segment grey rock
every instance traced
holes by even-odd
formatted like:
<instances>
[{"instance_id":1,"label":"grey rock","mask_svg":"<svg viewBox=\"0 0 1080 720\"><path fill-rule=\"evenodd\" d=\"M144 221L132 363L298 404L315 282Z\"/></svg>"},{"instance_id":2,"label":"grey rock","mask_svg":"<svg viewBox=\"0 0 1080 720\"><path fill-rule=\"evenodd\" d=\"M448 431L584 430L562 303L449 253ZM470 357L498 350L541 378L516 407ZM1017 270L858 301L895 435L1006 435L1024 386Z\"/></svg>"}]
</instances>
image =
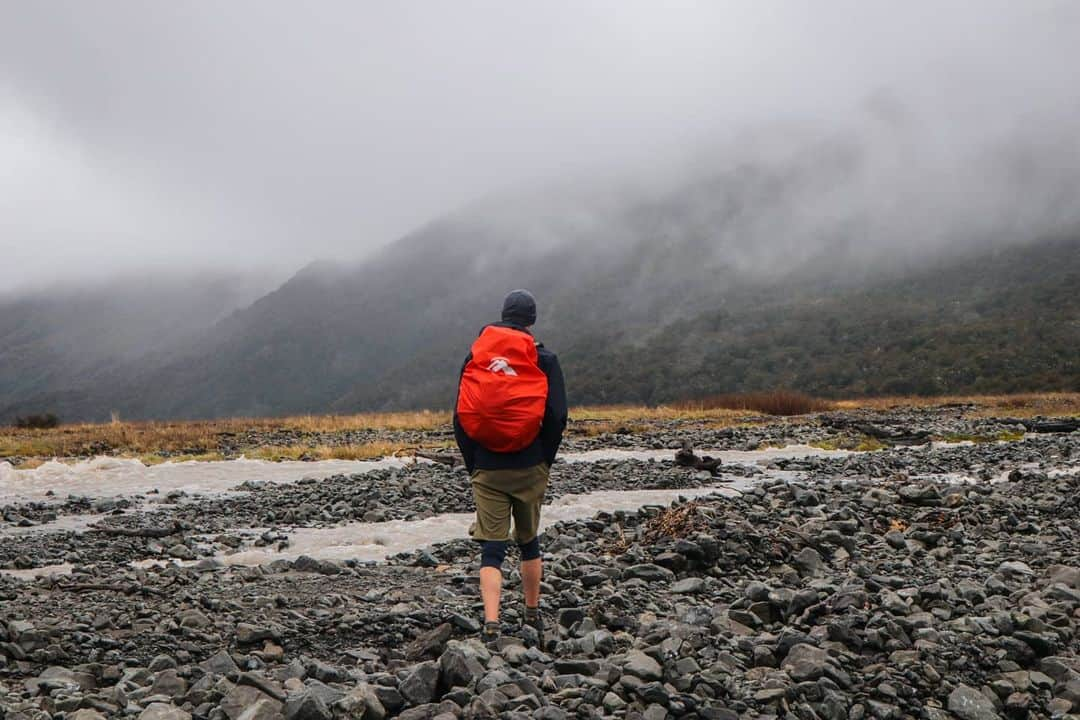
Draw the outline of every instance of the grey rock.
<instances>
[{"instance_id":1,"label":"grey rock","mask_svg":"<svg viewBox=\"0 0 1080 720\"><path fill-rule=\"evenodd\" d=\"M161 695L175 699L180 698L186 694L187 690L187 683L185 679L179 676L176 669L167 669L156 674L151 690L151 695Z\"/></svg>"},{"instance_id":2,"label":"grey rock","mask_svg":"<svg viewBox=\"0 0 1080 720\"><path fill-rule=\"evenodd\" d=\"M780 666L792 679L799 682L819 679L825 673L829 656L827 651L808 644L803 643L793 646Z\"/></svg>"},{"instance_id":3,"label":"grey rock","mask_svg":"<svg viewBox=\"0 0 1080 720\"><path fill-rule=\"evenodd\" d=\"M1001 563L998 568L998 571L1009 576L1030 576L1034 575L1034 571L1026 563L1019 561L1007 561Z\"/></svg>"},{"instance_id":4,"label":"grey rock","mask_svg":"<svg viewBox=\"0 0 1080 720\"><path fill-rule=\"evenodd\" d=\"M823 562L820 553L813 548L805 547L790 560L792 565L803 577L820 577L823 573Z\"/></svg>"},{"instance_id":5,"label":"grey rock","mask_svg":"<svg viewBox=\"0 0 1080 720\"><path fill-rule=\"evenodd\" d=\"M208 616L202 612L196 609L190 609L181 613L179 617L179 624L181 627L195 629L204 629L212 626L212 622Z\"/></svg>"},{"instance_id":6,"label":"grey rock","mask_svg":"<svg viewBox=\"0 0 1080 720\"><path fill-rule=\"evenodd\" d=\"M236 685L221 700L219 708L229 720L278 720L282 715L284 704L280 701L268 695L257 688L250 685Z\"/></svg>"},{"instance_id":7,"label":"grey rock","mask_svg":"<svg viewBox=\"0 0 1080 720\"><path fill-rule=\"evenodd\" d=\"M689 577L679 580L672 584L671 591L677 594L696 594L704 591L706 584L702 578L696 577Z\"/></svg>"},{"instance_id":8,"label":"grey rock","mask_svg":"<svg viewBox=\"0 0 1080 720\"><path fill-rule=\"evenodd\" d=\"M76 711L69 716L68 720L106 720L105 716L96 710L92 709L84 708Z\"/></svg>"},{"instance_id":9,"label":"grey rock","mask_svg":"<svg viewBox=\"0 0 1080 720\"><path fill-rule=\"evenodd\" d=\"M1080 568L1060 565L1050 566L1048 573L1048 584L1062 584L1074 589L1080 589Z\"/></svg>"},{"instance_id":10,"label":"grey rock","mask_svg":"<svg viewBox=\"0 0 1080 720\"><path fill-rule=\"evenodd\" d=\"M429 661L416 665L400 684L399 689L404 699L413 705L420 705L431 703L436 697L440 673L437 663Z\"/></svg>"},{"instance_id":11,"label":"grey rock","mask_svg":"<svg viewBox=\"0 0 1080 720\"><path fill-rule=\"evenodd\" d=\"M177 707L163 703L152 703L145 708L138 716L138 720L191 720L192 716L191 714Z\"/></svg>"},{"instance_id":12,"label":"grey rock","mask_svg":"<svg viewBox=\"0 0 1080 720\"><path fill-rule=\"evenodd\" d=\"M310 692L306 692L290 697L286 700L284 711L285 720L332 720L333 716L326 704L321 698Z\"/></svg>"},{"instance_id":13,"label":"grey rock","mask_svg":"<svg viewBox=\"0 0 1080 720\"><path fill-rule=\"evenodd\" d=\"M345 682L348 678L348 673L342 669L316 659L309 659L305 664L306 674L311 677L323 682L336 683Z\"/></svg>"},{"instance_id":14,"label":"grey rock","mask_svg":"<svg viewBox=\"0 0 1080 720\"><path fill-rule=\"evenodd\" d=\"M987 697L977 690L969 686L961 684L949 694L947 706L948 710L963 720L996 720L1000 717L994 705Z\"/></svg>"},{"instance_id":15,"label":"grey rock","mask_svg":"<svg viewBox=\"0 0 1080 720\"><path fill-rule=\"evenodd\" d=\"M569 628L581 621L586 617L583 608L573 607L571 608L563 608L558 611L557 616L557 623L564 628Z\"/></svg>"},{"instance_id":16,"label":"grey rock","mask_svg":"<svg viewBox=\"0 0 1080 720\"><path fill-rule=\"evenodd\" d=\"M317 680L309 680L306 684L307 692L318 698L329 707L331 707L345 696L345 691L325 684Z\"/></svg>"},{"instance_id":17,"label":"grey rock","mask_svg":"<svg viewBox=\"0 0 1080 720\"><path fill-rule=\"evenodd\" d=\"M485 672L484 666L474 657L467 656L460 648L449 648L439 657L439 668L442 686L447 689L458 686L463 687L470 685Z\"/></svg>"},{"instance_id":18,"label":"grey rock","mask_svg":"<svg viewBox=\"0 0 1080 720\"><path fill-rule=\"evenodd\" d=\"M384 720L388 714L386 709L380 700L375 690L369 685L365 683L357 686L351 690L342 698L335 703L335 707L341 710L346 718L354 720Z\"/></svg>"},{"instance_id":19,"label":"grey rock","mask_svg":"<svg viewBox=\"0 0 1080 720\"><path fill-rule=\"evenodd\" d=\"M643 720L666 720L669 715L667 711L663 706L654 703L648 706L642 716Z\"/></svg>"},{"instance_id":20,"label":"grey rock","mask_svg":"<svg viewBox=\"0 0 1080 720\"><path fill-rule=\"evenodd\" d=\"M150 663L147 667L152 672L159 672L164 670L176 668L177 664L173 658L167 655L157 655Z\"/></svg>"},{"instance_id":21,"label":"grey rock","mask_svg":"<svg viewBox=\"0 0 1080 720\"><path fill-rule=\"evenodd\" d=\"M626 656L626 661L623 667L624 672L628 674L639 678L646 681L661 680L663 672L661 665L651 657L639 650L630 650Z\"/></svg>"},{"instance_id":22,"label":"grey rock","mask_svg":"<svg viewBox=\"0 0 1080 720\"><path fill-rule=\"evenodd\" d=\"M286 696L279 685L262 675L251 672L244 672L238 677L237 681L238 685L244 685L252 687L258 690L264 694L278 701L284 702Z\"/></svg>"},{"instance_id":23,"label":"grey rock","mask_svg":"<svg viewBox=\"0 0 1080 720\"><path fill-rule=\"evenodd\" d=\"M407 647L405 651L406 657L411 660L419 660L424 658L437 657L442 653L453 632L452 626L448 623L444 623L419 636L411 643Z\"/></svg>"},{"instance_id":24,"label":"grey rock","mask_svg":"<svg viewBox=\"0 0 1080 720\"><path fill-rule=\"evenodd\" d=\"M219 675L227 675L239 673L239 668L228 652L223 649L199 665L206 671Z\"/></svg>"},{"instance_id":25,"label":"grey rock","mask_svg":"<svg viewBox=\"0 0 1080 720\"><path fill-rule=\"evenodd\" d=\"M280 641L280 634L273 628L262 626L257 626L247 623L237 623L236 630L236 639L238 644L245 645L257 644L267 640Z\"/></svg>"},{"instance_id":26,"label":"grey rock","mask_svg":"<svg viewBox=\"0 0 1080 720\"><path fill-rule=\"evenodd\" d=\"M640 579L647 582L669 582L673 581L675 576L672 571L659 565L648 563L629 566L623 572L624 579Z\"/></svg>"},{"instance_id":27,"label":"grey rock","mask_svg":"<svg viewBox=\"0 0 1080 720\"><path fill-rule=\"evenodd\" d=\"M96 679L90 673L77 672L70 669L58 666L53 666L46 669L35 678L25 681L24 686L32 695L55 688L74 688L84 691L94 690L97 686Z\"/></svg>"}]
</instances>

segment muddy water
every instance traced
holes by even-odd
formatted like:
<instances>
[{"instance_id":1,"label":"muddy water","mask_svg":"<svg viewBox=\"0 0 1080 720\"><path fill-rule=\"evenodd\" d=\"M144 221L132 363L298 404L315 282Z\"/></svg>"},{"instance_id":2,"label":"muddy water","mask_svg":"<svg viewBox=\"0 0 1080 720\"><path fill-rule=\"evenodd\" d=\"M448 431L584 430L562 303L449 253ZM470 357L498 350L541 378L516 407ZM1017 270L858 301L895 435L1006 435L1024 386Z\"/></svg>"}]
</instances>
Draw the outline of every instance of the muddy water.
<instances>
[{"instance_id":1,"label":"muddy water","mask_svg":"<svg viewBox=\"0 0 1080 720\"><path fill-rule=\"evenodd\" d=\"M381 468L394 468L418 461L411 458L386 458L374 461L353 461L331 460L310 462L290 461L276 462L243 459L205 462L200 461L170 462L148 466L136 459L100 457L70 464L52 461L30 470L16 470L9 463L0 462L0 504L72 495L86 497L111 497L146 493L155 490L165 493L176 490L194 494L223 493L247 481L280 483L295 482L307 477L324 478L334 475L362 473ZM726 463L759 463L781 458L844 456L848 451L826 451L806 446L794 445L789 447L756 451L700 451L722 459ZM561 455L565 462L587 462L634 459L671 459L675 452L670 450L630 451L613 449Z\"/></svg>"},{"instance_id":2,"label":"muddy water","mask_svg":"<svg viewBox=\"0 0 1080 720\"><path fill-rule=\"evenodd\" d=\"M375 461L344 461L334 460L311 462L289 461L276 462L243 459L206 462L197 461L171 462L148 466L136 459L100 458L69 464L52 460L32 470L16 470L9 463L0 462L0 504L29 500L47 500L50 492L59 499L70 495L90 497L106 497L144 493L155 490L165 493L176 490L184 491L190 494L224 492L247 481L277 482L295 482L307 477L326 477L337 474L363 473L380 468L401 467L413 459L387 458Z\"/></svg>"},{"instance_id":3,"label":"muddy water","mask_svg":"<svg viewBox=\"0 0 1080 720\"><path fill-rule=\"evenodd\" d=\"M448 513L417 521L395 521L376 523L359 522L328 528L301 528L290 532L290 545L285 551L276 551L269 548L255 548L218 557L227 564L255 565L281 558L294 559L302 555L334 560L378 561L399 553L411 551L434 544L467 537L467 531L474 518L472 513ZM691 498L717 493L733 496L750 484L741 478L739 482L712 487L675 490L608 491L561 497L543 508L541 527L557 522L589 518L601 511L633 511L649 505L667 506L680 497Z\"/></svg>"},{"instance_id":4,"label":"muddy water","mask_svg":"<svg viewBox=\"0 0 1080 720\"><path fill-rule=\"evenodd\" d=\"M726 464L763 464L779 459L798 459L810 457L843 457L853 454L853 451L841 450L825 450L806 445L791 445L781 448L771 448L749 451L727 450L694 450L698 455L719 458ZM565 462L593 462L611 460L649 460L670 459L674 457L675 451L669 449L659 450L637 450L604 449L559 455Z\"/></svg>"},{"instance_id":5,"label":"muddy water","mask_svg":"<svg viewBox=\"0 0 1080 720\"><path fill-rule=\"evenodd\" d=\"M190 494L227 494L246 481L294 482L304 478L359 473L381 468L400 467L414 460L391 458L375 461L272 462L248 460L166 463L147 467L137 460L101 458L70 465L53 461L33 470L16 470L0 462L0 502L47 499L49 490L57 497L72 495L104 497L182 490ZM252 548L219 557L223 563L249 565L306 555L322 559L375 561L437 543L466 537L472 514L449 513L417 521L361 522L326 528L297 528L289 531L290 546L281 553L270 548ZM647 505L668 505L679 497L690 498L716 493L734 494L765 478L796 478L798 473L770 471L753 481L735 477L713 487L669 490L606 491L560 497L545 507L543 524L591 517L600 511L635 510ZM804 446L756 451L702 451L731 463L765 465L779 458L845 455L845 451L824 451ZM644 451L604 450L564 455L565 462L592 462L633 459L670 459L672 450ZM7 535L63 531L81 532L103 517L99 515L67 516L29 529L3 528L0 532ZM27 577L70 572L70 566L64 565L5 573ZM248 535L254 531L248 527L241 531Z\"/></svg>"}]
</instances>

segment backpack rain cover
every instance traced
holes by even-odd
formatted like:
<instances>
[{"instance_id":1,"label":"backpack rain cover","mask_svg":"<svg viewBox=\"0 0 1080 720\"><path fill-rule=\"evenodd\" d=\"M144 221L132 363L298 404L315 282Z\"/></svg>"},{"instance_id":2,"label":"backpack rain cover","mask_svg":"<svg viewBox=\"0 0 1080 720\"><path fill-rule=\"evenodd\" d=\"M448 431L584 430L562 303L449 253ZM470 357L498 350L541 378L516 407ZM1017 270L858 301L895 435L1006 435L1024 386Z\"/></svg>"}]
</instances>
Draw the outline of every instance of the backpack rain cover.
<instances>
[{"instance_id":1,"label":"backpack rain cover","mask_svg":"<svg viewBox=\"0 0 1080 720\"><path fill-rule=\"evenodd\" d=\"M545 412L548 388L547 376L539 367L536 343L532 335L506 327L490 326L484 329L472 346L470 358L462 372L457 403L457 412L462 428L469 437L490 451L499 453L516 452L528 447L538 436Z\"/></svg>"}]
</instances>

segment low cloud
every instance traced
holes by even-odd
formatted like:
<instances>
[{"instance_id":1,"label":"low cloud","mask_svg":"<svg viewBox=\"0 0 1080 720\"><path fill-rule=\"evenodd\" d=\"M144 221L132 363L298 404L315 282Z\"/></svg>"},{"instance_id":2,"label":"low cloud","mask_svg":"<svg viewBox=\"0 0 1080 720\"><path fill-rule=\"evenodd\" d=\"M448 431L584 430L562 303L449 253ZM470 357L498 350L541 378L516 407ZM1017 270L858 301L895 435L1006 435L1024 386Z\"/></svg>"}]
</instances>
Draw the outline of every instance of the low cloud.
<instances>
[{"instance_id":1,"label":"low cloud","mask_svg":"<svg viewBox=\"0 0 1080 720\"><path fill-rule=\"evenodd\" d=\"M776 209L754 203L731 229L770 235L798 252L814 236L843 225L866 243L917 248L969 237L1021 236L1073 222L1080 121L1078 5L1071 2L967 2L681 3L661 8L654 3L320 3L301 12L293 4L250 0L217 5L71 2L6 4L0 13L0 226L6 290L135 270L294 267L320 257L357 258L434 218L510 188L617 180L632 195L683 187L687 178L718 174L737 178L738 167L789 168L798 190ZM589 223L604 219L606 208L586 206L562 223Z\"/></svg>"}]
</instances>

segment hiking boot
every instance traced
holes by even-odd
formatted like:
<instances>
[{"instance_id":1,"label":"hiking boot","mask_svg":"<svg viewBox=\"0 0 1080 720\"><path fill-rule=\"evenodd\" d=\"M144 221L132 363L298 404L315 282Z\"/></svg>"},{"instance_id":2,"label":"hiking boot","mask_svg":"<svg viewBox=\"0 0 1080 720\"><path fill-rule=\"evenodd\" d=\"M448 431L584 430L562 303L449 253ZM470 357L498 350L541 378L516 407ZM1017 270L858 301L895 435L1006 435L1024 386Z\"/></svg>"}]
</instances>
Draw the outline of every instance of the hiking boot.
<instances>
[{"instance_id":1,"label":"hiking boot","mask_svg":"<svg viewBox=\"0 0 1080 720\"><path fill-rule=\"evenodd\" d=\"M495 621L489 621L484 624L481 633L481 640L488 649L493 652L499 652L500 626L499 622Z\"/></svg>"},{"instance_id":2,"label":"hiking boot","mask_svg":"<svg viewBox=\"0 0 1080 720\"><path fill-rule=\"evenodd\" d=\"M537 647L544 651L545 647L544 622L539 609L526 607L523 625L523 636L526 646Z\"/></svg>"}]
</instances>

